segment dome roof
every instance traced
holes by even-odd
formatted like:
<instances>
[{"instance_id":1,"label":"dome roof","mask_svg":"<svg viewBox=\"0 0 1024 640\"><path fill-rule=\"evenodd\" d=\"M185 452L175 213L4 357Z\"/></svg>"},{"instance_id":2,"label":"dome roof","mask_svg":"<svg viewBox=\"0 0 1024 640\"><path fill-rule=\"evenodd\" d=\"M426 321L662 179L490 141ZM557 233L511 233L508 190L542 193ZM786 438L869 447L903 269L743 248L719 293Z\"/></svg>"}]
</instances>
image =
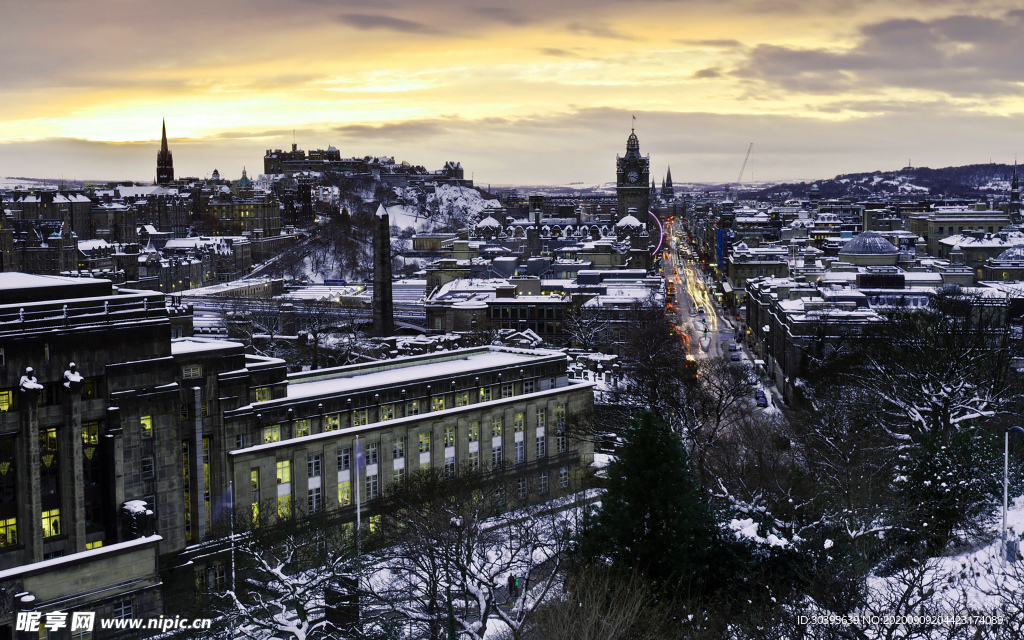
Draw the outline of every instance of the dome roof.
<instances>
[{"instance_id":1,"label":"dome roof","mask_svg":"<svg viewBox=\"0 0 1024 640\"><path fill-rule=\"evenodd\" d=\"M999 261L1024 261L1024 245L1014 245L999 254L996 260Z\"/></svg>"},{"instance_id":2,"label":"dome roof","mask_svg":"<svg viewBox=\"0 0 1024 640\"><path fill-rule=\"evenodd\" d=\"M500 228L502 224L492 216L488 216L475 225L479 228L491 227Z\"/></svg>"},{"instance_id":3,"label":"dome roof","mask_svg":"<svg viewBox=\"0 0 1024 640\"><path fill-rule=\"evenodd\" d=\"M898 255L898 249L883 237L874 232L866 231L856 236L845 244L839 251L839 255Z\"/></svg>"},{"instance_id":4,"label":"dome roof","mask_svg":"<svg viewBox=\"0 0 1024 640\"><path fill-rule=\"evenodd\" d=\"M639 227L643 224L634 216L630 214L626 214L616 225L618 227Z\"/></svg>"}]
</instances>

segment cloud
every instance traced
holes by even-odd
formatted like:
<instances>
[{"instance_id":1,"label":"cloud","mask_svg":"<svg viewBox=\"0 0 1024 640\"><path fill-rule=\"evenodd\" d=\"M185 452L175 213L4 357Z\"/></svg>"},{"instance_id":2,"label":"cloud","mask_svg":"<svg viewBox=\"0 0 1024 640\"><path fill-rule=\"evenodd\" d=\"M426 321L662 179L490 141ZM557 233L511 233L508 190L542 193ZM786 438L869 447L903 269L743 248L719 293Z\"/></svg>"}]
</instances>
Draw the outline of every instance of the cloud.
<instances>
[{"instance_id":1,"label":"cloud","mask_svg":"<svg viewBox=\"0 0 1024 640\"><path fill-rule=\"evenodd\" d=\"M742 43L737 40L729 39L712 39L700 40L679 39L672 41L676 43L687 45L708 47L723 48L738 48L743 46Z\"/></svg>"},{"instance_id":2,"label":"cloud","mask_svg":"<svg viewBox=\"0 0 1024 640\"><path fill-rule=\"evenodd\" d=\"M528 24L533 21L516 11L503 7L480 7L473 10L477 13L491 20L501 23L513 26L520 26Z\"/></svg>"},{"instance_id":3,"label":"cloud","mask_svg":"<svg viewBox=\"0 0 1024 640\"><path fill-rule=\"evenodd\" d=\"M720 77L722 74L718 68L706 68L700 70L693 74L693 77L699 79L707 79Z\"/></svg>"},{"instance_id":4,"label":"cloud","mask_svg":"<svg viewBox=\"0 0 1024 640\"><path fill-rule=\"evenodd\" d=\"M455 119L445 118L412 120L375 125L353 124L334 127L333 131L340 133L348 139L356 140L392 141L399 140L407 141L412 140L421 141L428 138L448 133Z\"/></svg>"},{"instance_id":5,"label":"cloud","mask_svg":"<svg viewBox=\"0 0 1024 640\"><path fill-rule=\"evenodd\" d=\"M405 33L433 34L439 31L425 24L419 22L381 15L367 14L354 14L350 13L340 16L339 21L362 30L372 30L377 29L394 31Z\"/></svg>"},{"instance_id":6,"label":"cloud","mask_svg":"<svg viewBox=\"0 0 1024 640\"><path fill-rule=\"evenodd\" d=\"M989 157L1011 159L1015 149L1024 148L1024 136L1012 119L963 112L945 101L928 104L868 101L860 105L862 116L843 120L803 116L721 114L702 112L636 111L641 152L651 155L653 175L658 176L671 164L676 182L726 182L734 180L750 141L755 143L748 168L757 180L812 180L849 172L899 168L911 157L916 165L938 167L988 161ZM536 113L521 117L469 118L453 115L377 125L308 126L295 132L300 148L312 149L335 145L344 156L387 156L436 169L447 160L459 160L479 184L564 184L580 180L592 184L614 181L614 156L624 152L632 111L607 108L572 108L556 113ZM117 145L70 139L54 139L35 142L0 143L0 174L49 178L153 180L158 141ZM292 130L268 128L187 140L171 139L177 174L206 176L216 166L225 175L239 175L244 164L255 175L267 148L288 148L292 141Z\"/></svg>"},{"instance_id":7,"label":"cloud","mask_svg":"<svg viewBox=\"0 0 1024 640\"><path fill-rule=\"evenodd\" d=\"M593 37L629 41L639 40L638 38L622 33L607 25L601 23L587 24L571 23L566 27L573 33L588 35Z\"/></svg>"},{"instance_id":8,"label":"cloud","mask_svg":"<svg viewBox=\"0 0 1024 640\"><path fill-rule=\"evenodd\" d=\"M576 58L580 57L579 55L570 51L564 49L554 48L542 48L538 50L545 55L549 56L558 57L571 57Z\"/></svg>"},{"instance_id":9,"label":"cloud","mask_svg":"<svg viewBox=\"0 0 1024 640\"><path fill-rule=\"evenodd\" d=\"M803 48L765 44L756 45L734 72L737 77L765 82L790 91L813 93L826 93L892 87L930 90L954 96L1004 96L1021 94L1019 82L1024 82L1024 29L1001 19L969 15L955 15L929 21L910 19L885 20L861 27L859 43L847 49Z\"/></svg>"}]
</instances>

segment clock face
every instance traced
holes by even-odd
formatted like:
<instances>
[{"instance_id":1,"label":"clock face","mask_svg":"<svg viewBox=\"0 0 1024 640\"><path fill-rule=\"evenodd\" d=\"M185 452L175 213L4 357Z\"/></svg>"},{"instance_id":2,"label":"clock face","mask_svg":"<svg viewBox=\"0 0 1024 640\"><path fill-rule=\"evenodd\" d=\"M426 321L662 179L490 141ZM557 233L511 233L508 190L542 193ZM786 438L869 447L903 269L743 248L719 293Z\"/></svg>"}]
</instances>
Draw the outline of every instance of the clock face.
<instances>
[{"instance_id":1,"label":"clock face","mask_svg":"<svg viewBox=\"0 0 1024 640\"><path fill-rule=\"evenodd\" d=\"M633 183L637 182L639 176L638 175L636 171L630 171L627 177L629 182Z\"/></svg>"}]
</instances>

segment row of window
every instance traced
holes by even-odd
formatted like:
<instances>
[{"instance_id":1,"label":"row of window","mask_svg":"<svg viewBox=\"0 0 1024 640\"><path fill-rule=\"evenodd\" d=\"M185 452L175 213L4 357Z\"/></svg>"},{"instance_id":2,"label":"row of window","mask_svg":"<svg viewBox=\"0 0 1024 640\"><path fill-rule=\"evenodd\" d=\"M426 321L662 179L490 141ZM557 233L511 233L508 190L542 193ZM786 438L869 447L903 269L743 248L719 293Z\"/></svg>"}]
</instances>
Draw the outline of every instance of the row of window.
<instances>
[{"instance_id":1,"label":"row of window","mask_svg":"<svg viewBox=\"0 0 1024 640\"><path fill-rule=\"evenodd\" d=\"M282 432L282 425L273 425L262 428L262 443L278 442L287 435ZM370 413L368 408L361 408L350 411L351 427L369 425ZM381 404L378 409L378 421L394 420L397 415L398 403ZM323 431L341 430L341 413L323 415ZM309 435L311 431L311 418L294 420L294 437ZM430 398L430 412L446 410L446 395L441 394ZM470 406L470 391L455 392L455 407ZM497 396L492 396L492 386L478 388L478 402L488 402ZM420 400L407 401L405 416L420 415ZM502 399L514 396L514 385L510 383L499 385ZM536 385L534 380L523 381L524 394L535 393ZM269 387L257 388L257 402L260 398L269 399Z\"/></svg>"},{"instance_id":2,"label":"row of window","mask_svg":"<svg viewBox=\"0 0 1024 640\"><path fill-rule=\"evenodd\" d=\"M321 486L308 488L307 497L307 513L316 513L324 510L323 493ZM365 500L370 501L379 498L380 494L379 474L372 474L365 477ZM343 507L352 506L352 487L350 479L338 482L338 505ZM290 493L277 496L277 517L282 518L292 517L291 498ZM527 498L529 490L529 478L519 476L516 480L517 488L517 497L522 500ZM549 491L549 471L539 472L537 480L538 493L545 496ZM559 487L566 489L569 485L569 466L561 466L558 472ZM406 476L404 469L394 470L393 481L396 485L403 484ZM259 509L258 500L252 503L253 522L257 524Z\"/></svg>"},{"instance_id":3,"label":"row of window","mask_svg":"<svg viewBox=\"0 0 1024 640\"><path fill-rule=\"evenodd\" d=\"M280 442L285 435L282 424L262 427L262 443ZM311 418L294 420L294 438L311 434ZM363 426L368 424L368 409L352 410L352 426ZM324 415L324 431L340 430L340 414ZM445 446L454 446L455 427L445 427ZM514 427L516 431L522 431L524 427L524 414L518 411L514 416ZM501 417L494 417L492 421L492 437L501 435ZM479 436L476 422L469 422L470 442L477 441ZM388 411L381 416L383 420L393 419L393 405L382 405L381 411ZM421 434L420 453L429 451L429 436ZM538 427L543 427L545 423L545 409L538 409L536 413ZM444 397L435 397L437 410L444 410ZM564 421L564 405L559 405L555 412L560 412ZM144 417L144 435L152 428L146 426L148 417ZM533 393L533 381L529 381L530 389L528 393ZM490 398L490 390L488 387L486 397L488 402ZM395 458L404 456L404 441L402 442L403 454ZM481 389L482 398L485 389Z\"/></svg>"}]
</instances>

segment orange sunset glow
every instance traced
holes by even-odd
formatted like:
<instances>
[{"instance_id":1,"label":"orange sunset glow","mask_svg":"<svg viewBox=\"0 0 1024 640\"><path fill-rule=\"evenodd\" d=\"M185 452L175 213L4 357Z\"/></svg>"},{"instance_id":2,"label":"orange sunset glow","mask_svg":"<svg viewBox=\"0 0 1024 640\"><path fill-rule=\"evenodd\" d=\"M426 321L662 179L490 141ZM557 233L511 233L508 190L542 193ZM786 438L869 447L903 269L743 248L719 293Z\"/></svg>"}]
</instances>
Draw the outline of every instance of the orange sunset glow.
<instances>
[{"instance_id":1,"label":"orange sunset glow","mask_svg":"<svg viewBox=\"0 0 1024 640\"><path fill-rule=\"evenodd\" d=\"M180 175L203 177L217 168L227 176L260 170L266 148L336 146L344 156L385 155L434 168L455 158L482 184L599 183L614 179L611 160L623 145L635 113L636 132L657 176L670 164L678 181L732 181L750 141L755 143L746 180L812 179L842 172L897 168L907 163L934 166L1011 160L1023 146L1024 12L1011 2L782 2L742 0L719 2L420 2L297 1L139 3L122 0L7 2L2 3L4 34L0 41L0 175L150 180L163 117Z\"/></svg>"}]
</instances>

